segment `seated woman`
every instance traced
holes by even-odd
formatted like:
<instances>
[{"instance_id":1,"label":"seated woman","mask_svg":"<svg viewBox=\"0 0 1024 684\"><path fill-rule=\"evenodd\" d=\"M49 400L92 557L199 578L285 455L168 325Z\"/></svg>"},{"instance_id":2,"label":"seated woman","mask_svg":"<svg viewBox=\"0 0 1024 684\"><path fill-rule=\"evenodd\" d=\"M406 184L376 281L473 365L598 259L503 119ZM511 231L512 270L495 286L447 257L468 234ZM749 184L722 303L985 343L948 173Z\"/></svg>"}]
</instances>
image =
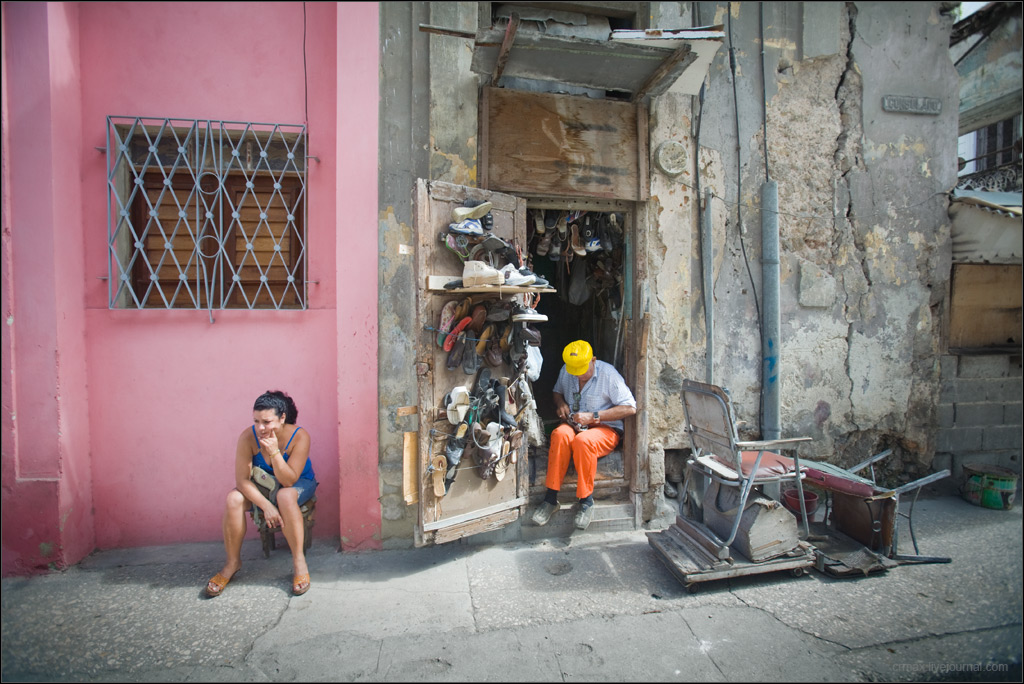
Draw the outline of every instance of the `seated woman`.
<instances>
[{"instance_id":1,"label":"seated woman","mask_svg":"<svg viewBox=\"0 0 1024 684\"><path fill-rule=\"evenodd\" d=\"M308 432L296 425L297 409L293 400L282 391L268 391L258 397L253 406L253 425L246 428L238 438L235 459L235 488L228 493L222 527L227 560L221 571L209 581L205 592L212 597L218 596L241 567L241 549L246 527L245 515L252 508L259 507L268 526L272 528L281 526L293 556L293 594L302 595L310 588L310 579L304 553L304 522L300 507L314 495L317 484L309 456L310 440ZM280 485L268 500L250 478L253 466L261 468L275 477Z\"/></svg>"}]
</instances>

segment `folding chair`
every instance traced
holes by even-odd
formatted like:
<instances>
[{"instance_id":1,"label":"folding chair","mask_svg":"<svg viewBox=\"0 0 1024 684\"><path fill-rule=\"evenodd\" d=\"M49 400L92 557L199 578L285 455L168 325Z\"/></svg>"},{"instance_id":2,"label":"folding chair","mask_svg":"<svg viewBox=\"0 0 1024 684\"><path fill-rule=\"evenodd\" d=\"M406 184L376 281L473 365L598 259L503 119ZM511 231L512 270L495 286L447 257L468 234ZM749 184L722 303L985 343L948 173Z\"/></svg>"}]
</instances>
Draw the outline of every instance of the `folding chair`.
<instances>
[{"instance_id":1,"label":"folding chair","mask_svg":"<svg viewBox=\"0 0 1024 684\"><path fill-rule=\"evenodd\" d=\"M727 559L730 554L729 548L736 538L748 498L754 488L765 484L791 481L795 483L799 497L805 540L809 535L808 518L804 501L802 481L804 472L794 445L811 440L807 437L760 441L739 441L729 396L721 387L684 379L682 393L684 414L693 452L687 463L686 481L682 490L690 496L690 478L695 474L702 475L723 486L739 488L740 497L729 535L724 539L717 539L717 554L719 559ZM794 458L788 458L772 451L787 447L793 448Z\"/></svg>"}]
</instances>

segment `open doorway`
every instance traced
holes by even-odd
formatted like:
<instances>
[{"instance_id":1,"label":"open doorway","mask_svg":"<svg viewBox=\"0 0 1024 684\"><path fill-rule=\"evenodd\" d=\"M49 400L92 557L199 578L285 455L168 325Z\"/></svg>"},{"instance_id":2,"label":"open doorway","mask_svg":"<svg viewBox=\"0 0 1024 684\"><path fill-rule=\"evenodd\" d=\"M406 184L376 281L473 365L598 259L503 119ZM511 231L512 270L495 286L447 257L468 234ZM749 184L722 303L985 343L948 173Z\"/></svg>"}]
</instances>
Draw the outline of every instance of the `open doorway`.
<instances>
[{"instance_id":1,"label":"open doorway","mask_svg":"<svg viewBox=\"0 0 1024 684\"><path fill-rule=\"evenodd\" d=\"M552 391L562 365L562 351L568 343L582 338L592 345L596 358L614 365L636 395L635 379L628 374L627 353L629 307L625 305L631 293L629 251L630 205L624 202L585 203L545 199L528 201L527 250L532 270L548 280L557 293L542 295L535 308L546 317L540 348L543 360L540 376L533 384L537 409L544 426L544 444L531 446L529 479L531 496L543 495L547 463L548 435L558 425ZM629 501L629 477L637 462L625 447L629 440L624 436L616 450L599 460L594 495L597 503L623 504ZM571 465L563 484L563 491L575 490L576 474Z\"/></svg>"}]
</instances>

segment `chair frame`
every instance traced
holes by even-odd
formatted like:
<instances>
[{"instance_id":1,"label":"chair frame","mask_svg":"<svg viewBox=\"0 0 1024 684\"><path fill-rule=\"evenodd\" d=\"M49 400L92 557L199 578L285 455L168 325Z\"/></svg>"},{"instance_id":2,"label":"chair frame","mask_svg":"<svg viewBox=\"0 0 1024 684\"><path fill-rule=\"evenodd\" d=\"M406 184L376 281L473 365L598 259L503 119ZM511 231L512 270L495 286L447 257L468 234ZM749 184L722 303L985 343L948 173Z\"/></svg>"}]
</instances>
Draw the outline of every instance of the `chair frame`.
<instances>
[{"instance_id":1,"label":"chair frame","mask_svg":"<svg viewBox=\"0 0 1024 684\"><path fill-rule=\"evenodd\" d=\"M729 558L729 548L736 537L749 496L754 487L766 484L793 481L798 491L805 539L810 536L802 483L804 472L796 447L799 443L811 441L811 437L802 437L771 440L739 441L731 402L726 390L717 386L690 380L683 380L682 401L686 426L693 452L687 463L686 481L683 485L683 492L689 493L689 481L694 472L729 487L740 487L740 500L728 538L718 541L718 558ZM757 473L766 454L773 454L786 448L792 449L794 468L789 472L757 477ZM746 452L758 452L748 476L743 474L743 453Z\"/></svg>"}]
</instances>

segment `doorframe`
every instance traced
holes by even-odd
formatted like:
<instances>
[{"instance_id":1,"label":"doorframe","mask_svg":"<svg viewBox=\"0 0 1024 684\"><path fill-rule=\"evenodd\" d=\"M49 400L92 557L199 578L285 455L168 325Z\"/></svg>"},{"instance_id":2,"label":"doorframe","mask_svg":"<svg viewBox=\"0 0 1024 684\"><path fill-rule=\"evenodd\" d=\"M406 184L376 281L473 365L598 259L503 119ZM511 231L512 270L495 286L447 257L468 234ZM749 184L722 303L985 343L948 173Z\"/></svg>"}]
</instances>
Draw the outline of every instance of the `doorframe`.
<instances>
[{"instance_id":1,"label":"doorframe","mask_svg":"<svg viewBox=\"0 0 1024 684\"><path fill-rule=\"evenodd\" d=\"M648 225L648 202L616 199L575 198L529 195L510 193L525 200L529 208L545 208L610 212L622 212L625 216L626 253L623 259L625 291L623 306L627 315L623 346L624 362L623 367L625 380L632 389L637 405L636 415L626 420L627 428L623 445L625 477L634 509L634 527L639 530L642 525L642 495L649 491L650 473L648 418L646 409L648 368L647 341L650 326L649 287L649 270L647 232L639 227ZM630 337L629 327L635 328L634 336ZM629 345L625 340L634 340ZM631 452L635 457L629 458Z\"/></svg>"}]
</instances>

